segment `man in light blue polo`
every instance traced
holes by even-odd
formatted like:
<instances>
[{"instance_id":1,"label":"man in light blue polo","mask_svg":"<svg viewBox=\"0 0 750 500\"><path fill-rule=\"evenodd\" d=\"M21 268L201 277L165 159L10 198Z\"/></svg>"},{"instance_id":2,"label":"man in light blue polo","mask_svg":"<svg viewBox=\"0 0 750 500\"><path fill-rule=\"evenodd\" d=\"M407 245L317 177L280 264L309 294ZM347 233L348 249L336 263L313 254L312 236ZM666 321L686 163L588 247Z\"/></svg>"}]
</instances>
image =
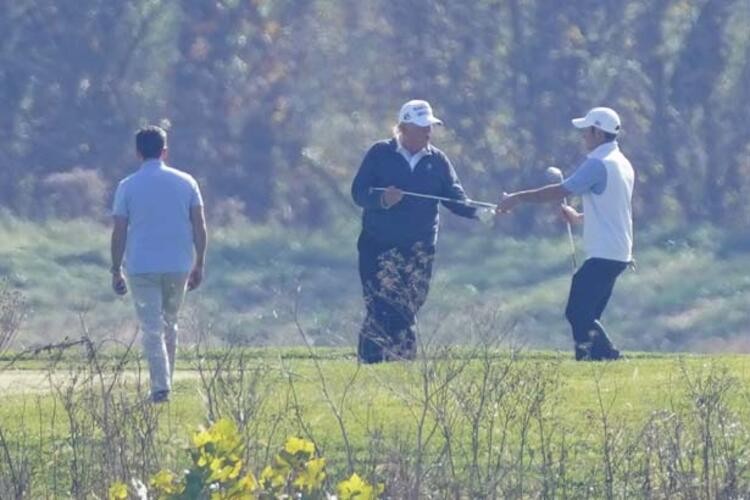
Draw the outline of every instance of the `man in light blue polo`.
<instances>
[{"instance_id":1,"label":"man in light blue polo","mask_svg":"<svg viewBox=\"0 0 750 500\"><path fill-rule=\"evenodd\" d=\"M587 158L568 179L561 183L548 185L537 189L505 194L498 207L498 212L507 212L522 202L559 202L569 195L581 195L583 203L583 214L566 205L561 206L563 215L571 224L583 222L584 246L587 258L573 276L566 312L566 317L571 325L575 344L575 356L577 360L611 360L620 358L620 353L613 345L600 321L601 316L610 298L616 279L632 260L632 247L633 237L631 200L634 182L634 171L630 163L620 150L616 139L621 128L619 115L610 108L598 107L590 110L585 117L573 119L572 124L581 130L588 153Z\"/></svg>"},{"instance_id":2,"label":"man in light blue polo","mask_svg":"<svg viewBox=\"0 0 750 500\"><path fill-rule=\"evenodd\" d=\"M167 133L159 127L151 126L139 130L136 136L136 152L142 163L138 171L121 181L116 190L113 208L113 227L111 243L112 271L112 287L117 294L124 295L130 285L141 329L144 351L149 365L152 401L157 403L168 401L171 388L177 341L177 317L184 298L185 291L197 288L202 281L207 238L202 198L197 182L188 174L170 167L165 162L167 155ZM123 262L126 268L127 282L122 270Z\"/></svg>"}]
</instances>

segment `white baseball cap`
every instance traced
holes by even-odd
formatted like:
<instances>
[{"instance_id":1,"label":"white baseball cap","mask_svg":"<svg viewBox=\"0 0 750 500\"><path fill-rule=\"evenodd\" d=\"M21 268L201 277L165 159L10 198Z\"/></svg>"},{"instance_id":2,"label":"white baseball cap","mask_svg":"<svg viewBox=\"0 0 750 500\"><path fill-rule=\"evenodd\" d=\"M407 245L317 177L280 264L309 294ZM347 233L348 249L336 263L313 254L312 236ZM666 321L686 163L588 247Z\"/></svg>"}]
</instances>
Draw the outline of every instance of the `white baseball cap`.
<instances>
[{"instance_id":1,"label":"white baseball cap","mask_svg":"<svg viewBox=\"0 0 750 500\"><path fill-rule=\"evenodd\" d=\"M443 122L435 117L429 102L422 100L410 100L402 106L398 116L398 123L412 123L421 127L425 127L437 124L442 125Z\"/></svg>"},{"instance_id":2,"label":"white baseball cap","mask_svg":"<svg viewBox=\"0 0 750 500\"><path fill-rule=\"evenodd\" d=\"M606 107L595 107L588 111L585 117L572 119L572 124L577 128L581 129L593 126L605 132L613 134L618 134L621 127L621 122L619 116L613 109Z\"/></svg>"}]
</instances>

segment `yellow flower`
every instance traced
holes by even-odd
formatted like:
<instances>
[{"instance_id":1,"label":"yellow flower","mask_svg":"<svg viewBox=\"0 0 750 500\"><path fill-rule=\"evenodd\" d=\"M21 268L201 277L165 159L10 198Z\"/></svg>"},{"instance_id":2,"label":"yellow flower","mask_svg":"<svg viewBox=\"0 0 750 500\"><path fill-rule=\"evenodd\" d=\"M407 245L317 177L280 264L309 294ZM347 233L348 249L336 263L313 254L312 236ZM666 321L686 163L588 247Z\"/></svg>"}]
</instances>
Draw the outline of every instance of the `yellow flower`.
<instances>
[{"instance_id":1,"label":"yellow flower","mask_svg":"<svg viewBox=\"0 0 750 500\"><path fill-rule=\"evenodd\" d=\"M320 488L326 476L325 467L325 458L318 458L306 462L304 468L293 482L293 486L299 489L309 493Z\"/></svg>"},{"instance_id":2,"label":"yellow flower","mask_svg":"<svg viewBox=\"0 0 750 500\"><path fill-rule=\"evenodd\" d=\"M270 466L266 466L261 473L260 480L261 485L265 488L268 489L276 490L283 487L286 483L287 475Z\"/></svg>"},{"instance_id":3,"label":"yellow flower","mask_svg":"<svg viewBox=\"0 0 750 500\"><path fill-rule=\"evenodd\" d=\"M214 440L218 449L228 452L233 451L241 445L241 439L236 424L232 421L226 418L222 418L212 425L209 430L213 436Z\"/></svg>"},{"instance_id":4,"label":"yellow flower","mask_svg":"<svg viewBox=\"0 0 750 500\"><path fill-rule=\"evenodd\" d=\"M350 478L341 482L337 486L337 493L339 500L376 500L384 489L382 484L374 486L364 480L354 473Z\"/></svg>"},{"instance_id":5,"label":"yellow flower","mask_svg":"<svg viewBox=\"0 0 750 500\"><path fill-rule=\"evenodd\" d=\"M228 478L233 480L237 478L239 475L241 471L242 467L243 464L241 460L237 460L234 464L234 466L230 468L230 470L228 474Z\"/></svg>"},{"instance_id":6,"label":"yellow flower","mask_svg":"<svg viewBox=\"0 0 750 500\"><path fill-rule=\"evenodd\" d=\"M168 494L178 493L181 489L177 483L176 485L176 476L173 472L166 470L161 470L153 476L150 481L151 486L159 492L161 493Z\"/></svg>"},{"instance_id":7,"label":"yellow flower","mask_svg":"<svg viewBox=\"0 0 750 500\"><path fill-rule=\"evenodd\" d=\"M314 455L315 451L315 445L311 442L302 438L294 437L289 437L284 445L284 451L294 456L304 455L304 459L308 459Z\"/></svg>"},{"instance_id":8,"label":"yellow flower","mask_svg":"<svg viewBox=\"0 0 750 500\"><path fill-rule=\"evenodd\" d=\"M117 481L110 486L108 493L108 500L126 500L128 496L127 486L123 482Z\"/></svg>"},{"instance_id":9,"label":"yellow flower","mask_svg":"<svg viewBox=\"0 0 750 500\"><path fill-rule=\"evenodd\" d=\"M199 431L194 433L192 440L193 444L196 448L200 448L211 442L212 442L213 438L212 434L206 430L202 429Z\"/></svg>"},{"instance_id":10,"label":"yellow flower","mask_svg":"<svg viewBox=\"0 0 750 500\"><path fill-rule=\"evenodd\" d=\"M207 465L213 460L210 455L206 454L205 452L201 452L200 456L199 457L195 462L195 464L199 467L203 467Z\"/></svg>"},{"instance_id":11,"label":"yellow flower","mask_svg":"<svg viewBox=\"0 0 750 500\"><path fill-rule=\"evenodd\" d=\"M247 492L252 493L258 489L259 485L256 479L252 473L248 473L247 475L242 478L237 482L237 486L241 492Z\"/></svg>"}]
</instances>

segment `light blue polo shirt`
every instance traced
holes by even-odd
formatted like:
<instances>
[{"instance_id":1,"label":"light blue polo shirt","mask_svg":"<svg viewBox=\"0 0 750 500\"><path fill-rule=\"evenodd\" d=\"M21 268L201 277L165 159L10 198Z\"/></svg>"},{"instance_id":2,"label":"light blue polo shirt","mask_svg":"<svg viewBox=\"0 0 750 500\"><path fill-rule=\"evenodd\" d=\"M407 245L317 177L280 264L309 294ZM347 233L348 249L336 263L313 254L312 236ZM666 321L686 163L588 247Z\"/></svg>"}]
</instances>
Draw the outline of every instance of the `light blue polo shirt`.
<instances>
[{"instance_id":1,"label":"light blue polo shirt","mask_svg":"<svg viewBox=\"0 0 750 500\"><path fill-rule=\"evenodd\" d=\"M607 172L606 167L603 161L597 158L587 158L576 170L572 176L568 178L563 182L563 186L571 193L577 195L582 195L588 192L591 192L598 195L603 193L607 185Z\"/></svg>"},{"instance_id":2,"label":"light blue polo shirt","mask_svg":"<svg viewBox=\"0 0 750 500\"><path fill-rule=\"evenodd\" d=\"M182 272L189 272L193 266L194 254L193 234L190 213L191 208L203 204L201 195L197 182L189 174L170 167L158 159L144 161L138 171L122 180L116 190L112 212L113 216L127 217L128 225L125 259L125 266L128 274Z\"/></svg>"}]
</instances>

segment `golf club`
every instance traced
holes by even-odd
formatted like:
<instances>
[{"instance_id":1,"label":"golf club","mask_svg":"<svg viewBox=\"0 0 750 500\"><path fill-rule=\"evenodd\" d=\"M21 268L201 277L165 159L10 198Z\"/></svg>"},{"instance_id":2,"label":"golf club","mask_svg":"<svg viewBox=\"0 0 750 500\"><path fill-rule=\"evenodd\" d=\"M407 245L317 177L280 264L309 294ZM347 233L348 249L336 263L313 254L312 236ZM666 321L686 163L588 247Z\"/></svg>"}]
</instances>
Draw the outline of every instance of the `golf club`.
<instances>
[{"instance_id":1,"label":"golf club","mask_svg":"<svg viewBox=\"0 0 750 500\"><path fill-rule=\"evenodd\" d=\"M490 225L494 222L495 216L496 204L468 199L463 200L420 193L407 191L401 191L403 195L427 199L457 203L472 207L479 209L477 212L477 216L480 221L485 224ZM372 187L369 192L378 191L382 192L386 190L386 188L378 187Z\"/></svg>"},{"instance_id":2,"label":"golf club","mask_svg":"<svg viewBox=\"0 0 750 500\"><path fill-rule=\"evenodd\" d=\"M492 203L477 201L469 199L462 200L426 194L407 191L401 191L403 195L421 198L430 199L441 201L452 202L461 204L473 207L482 208L496 209L497 205ZM369 189L372 191L385 191L387 188L374 187Z\"/></svg>"},{"instance_id":3,"label":"golf club","mask_svg":"<svg viewBox=\"0 0 750 500\"><path fill-rule=\"evenodd\" d=\"M575 244L573 237L571 223L566 218L566 223L568 236L571 252L572 271L574 275L577 268L577 262ZM562 171L558 168L553 166L547 167L546 173L549 179L562 183L564 179ZM561 203L565 206L568 205L566 196Z\"/></svg>"}]
</instances>

